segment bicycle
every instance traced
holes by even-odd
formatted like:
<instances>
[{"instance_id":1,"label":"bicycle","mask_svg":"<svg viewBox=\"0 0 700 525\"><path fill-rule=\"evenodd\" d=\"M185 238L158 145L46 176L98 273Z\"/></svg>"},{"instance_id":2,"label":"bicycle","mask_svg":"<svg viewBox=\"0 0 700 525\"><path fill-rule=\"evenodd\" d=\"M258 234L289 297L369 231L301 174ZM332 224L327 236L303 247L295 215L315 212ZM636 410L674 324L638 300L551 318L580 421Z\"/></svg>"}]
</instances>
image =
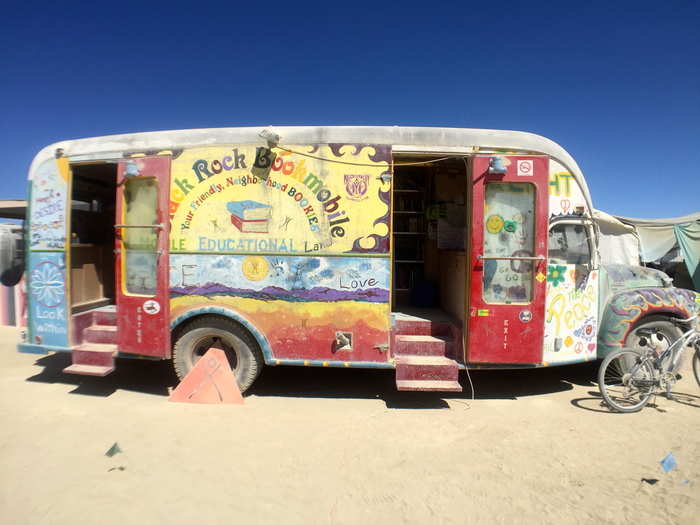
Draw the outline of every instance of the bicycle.
<instances>
[{"instance_id":1,"label":"bicycle","mask_svg":"<svg viewBox=\"0 0 700 525\"><path fill-rule=\"evenodd\" d=\"M612 352L602 361L598 374L598 383L601 395L609 407L616 411L627 413L640 411L659 388L665 388L667 399L672 399L671 393L674 384L680 377L677 372L684 349L694 349L692 367L696 381L700 386L700 330L698 326L700 314L686 319L669 319L678 326L691 326L681 336L661 352L657 351L655 339L662 339L651 332L642 332L639 344L643 349L624 348Z\"/></svg>"}]
</instances>

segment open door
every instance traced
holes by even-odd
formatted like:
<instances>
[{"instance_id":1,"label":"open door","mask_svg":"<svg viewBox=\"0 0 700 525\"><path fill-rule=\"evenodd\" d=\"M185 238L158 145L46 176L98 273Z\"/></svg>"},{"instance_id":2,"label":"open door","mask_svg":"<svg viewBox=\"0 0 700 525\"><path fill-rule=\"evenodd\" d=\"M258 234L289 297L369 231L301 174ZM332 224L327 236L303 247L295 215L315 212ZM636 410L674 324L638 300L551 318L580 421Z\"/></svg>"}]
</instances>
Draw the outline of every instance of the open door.
<instances>
[{"instance_id":1,"label":"open door","mask_svg":"<svg viewBox=\"0 0 700 525\"><path fill-rule=\"evenodd\" d=\"M168 214L169 198L170 156L159 156L128 159L119 161L117 180L116 233L115 248L117 320L119 352L166 357L170 355L169 304L168 295L169 260L168 251L169 225Z\"/></svg>"},{"instance_id":2,"label":"open door","mask_svg":"<svg viewBox=\"0 0 700 525\"><path fill-rule=\"evenodd\" d=\"M476 157L473 161L473 217L470 296L468 326L469 331L467 361L477 363L528 364L541 363L544 331L548 206L548 158L540 156L508 156L504 157Z\"/></svg>"}]
</instances>

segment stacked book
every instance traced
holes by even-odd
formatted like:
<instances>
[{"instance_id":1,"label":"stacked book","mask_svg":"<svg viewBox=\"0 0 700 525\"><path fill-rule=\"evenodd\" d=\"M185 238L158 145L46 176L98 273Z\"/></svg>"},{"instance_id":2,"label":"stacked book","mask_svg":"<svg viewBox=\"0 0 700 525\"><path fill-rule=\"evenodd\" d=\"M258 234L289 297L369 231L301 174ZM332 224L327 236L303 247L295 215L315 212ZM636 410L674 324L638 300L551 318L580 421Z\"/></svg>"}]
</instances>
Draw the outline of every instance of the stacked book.
<instances>
[{"instance_id":1,"label":"stacked book","mask_svg":"<svg viewBox=\"0 0 700 525\"><path fill-rule=\"evenodd\" d=\"M271 206L269 205L249 200L243 201L232 201L227 204L227 209L231 214L231 223L235 226L242 232L249 233L268 233L269 223L271 215Z\"/></svg>"}]
</instances>

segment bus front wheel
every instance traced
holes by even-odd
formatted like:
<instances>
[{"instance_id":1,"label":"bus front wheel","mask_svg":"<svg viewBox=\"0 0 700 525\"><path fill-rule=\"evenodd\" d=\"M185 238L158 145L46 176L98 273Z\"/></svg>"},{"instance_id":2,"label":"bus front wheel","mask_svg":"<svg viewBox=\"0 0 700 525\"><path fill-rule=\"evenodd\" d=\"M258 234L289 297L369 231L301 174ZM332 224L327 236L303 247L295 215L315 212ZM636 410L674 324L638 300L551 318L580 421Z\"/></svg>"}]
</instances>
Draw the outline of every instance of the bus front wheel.
<instances>
[{"instance_id":1,"label":"bus front wheel","mask_svg":"<svg viewBox=\"0 0 700 525\"><path fill-rule=\"evenodd\" d=\"M649 345L655 348L658 356L664 351L676 340L682 335L682 331L666 317L661 315L652 315L641 319L636 323L624 341L624 347L633 348L639 352L644 353ZM677 372L682 364L680 359L673 371Z\"/></svg>"},{"instance_id":2,"label":"bus front wheel","mask_svg":"<svg viewBox=\"0 0 700 525\"><path fill-rule=\"evenodd\" d=\"M173 348L173 366L178 377L181 381L192 369L200 358L211 348L217 348L224 351L242 393L249 389L252 384L261 372L264 361L258 345L247 331L234 321L220 317L207 316L195 319L189 323L180 330Z\"/></svg>"}]
</instances>

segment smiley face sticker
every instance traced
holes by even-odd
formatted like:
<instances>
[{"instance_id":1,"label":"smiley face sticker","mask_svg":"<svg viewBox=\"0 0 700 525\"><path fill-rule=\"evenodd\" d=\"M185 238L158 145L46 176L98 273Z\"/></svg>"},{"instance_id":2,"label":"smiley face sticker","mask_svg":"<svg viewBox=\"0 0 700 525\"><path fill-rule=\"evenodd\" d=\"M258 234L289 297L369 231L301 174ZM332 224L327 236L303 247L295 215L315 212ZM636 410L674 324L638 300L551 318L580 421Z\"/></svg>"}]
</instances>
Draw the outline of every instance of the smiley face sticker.
<instances>
[{"instance_id":1,"label":"smiley face sticker","mask_svg":"<svg viewBox=\"0 0 700 525\"><path fill-rule=\"evenodd\" d=\"M486 228L488 232L494 234L499 233L503 229L504 223L504 219L499 215L492 215L487 218L486 224Z\"/></svg>"}]
</instances>

